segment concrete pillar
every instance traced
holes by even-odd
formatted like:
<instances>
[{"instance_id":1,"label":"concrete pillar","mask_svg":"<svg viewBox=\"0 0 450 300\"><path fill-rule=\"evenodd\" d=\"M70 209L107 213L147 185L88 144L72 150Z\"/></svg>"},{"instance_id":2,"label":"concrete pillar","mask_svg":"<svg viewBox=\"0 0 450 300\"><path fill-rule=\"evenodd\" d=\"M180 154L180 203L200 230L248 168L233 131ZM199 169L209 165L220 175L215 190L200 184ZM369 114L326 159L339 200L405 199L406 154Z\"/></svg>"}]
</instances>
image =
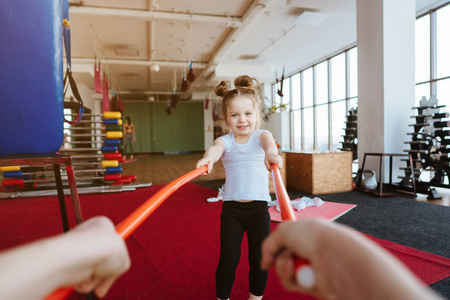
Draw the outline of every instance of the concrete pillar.
<instances>
[{"instance_id":1,"label":"concrete pillar","mask_svg":"<svg viewBox=\"0 0 450 300\"><path fill-rule=\"evenodd\" d=\"M390 153L405 153L406 146L404 142L412 139L406 132L412 132L412 128L407 125L414 122L410 117L415 112L410 108L414 106L415 88L415 1L409 0L357 0L357 29L359 102L358 107L358 152L359 164L361 168L364 154L369 152ZM378 170L378 163L371 165L369 161L369 168Z\"/></svg>"}]
</instances>

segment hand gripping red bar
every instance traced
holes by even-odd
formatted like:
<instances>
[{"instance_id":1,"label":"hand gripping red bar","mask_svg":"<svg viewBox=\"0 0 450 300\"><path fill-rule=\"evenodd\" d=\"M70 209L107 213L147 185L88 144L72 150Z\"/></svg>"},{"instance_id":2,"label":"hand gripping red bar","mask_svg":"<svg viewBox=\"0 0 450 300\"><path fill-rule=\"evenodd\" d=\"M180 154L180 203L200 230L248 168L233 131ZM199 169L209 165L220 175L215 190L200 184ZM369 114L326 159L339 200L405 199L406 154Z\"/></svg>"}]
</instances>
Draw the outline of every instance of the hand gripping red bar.
<instances>
[{"instance_id":1,"label":"hand gripping red bar","mask_svg":"<svg viewBox=\"0 0 450 300\"><path fill-rule=\"evenodd\" d=\"M282 178L278 166L275 164L271 164L272 175L276 196L280 206L281 214L282 219L286 221L295 221L296 217L292 205L291 205L289 196L283 184ZM307 262L296 256L294 256L295 271L297 282L304 287L309 288L313 287L315 283L315 277L314 272Z\"/></svg>"},{"instance_id":2,"label":"hand gripping red bar","mask_svg":"<svg viewBox=\"0 0 450 300\"><path fill-rule=\"evenodd\" d=\"M116 232L125 240L139 227L142 222L146 220L151 213L157 208L174 192L183 185L207 171L207 166L202 166L178 178L166 185L146 201L127 217L120 223L116 227ZM45 300L54 300L65 299L75 290L71 287L65 287L57 290L45 298Z\"/></svg>"}]
</instances>

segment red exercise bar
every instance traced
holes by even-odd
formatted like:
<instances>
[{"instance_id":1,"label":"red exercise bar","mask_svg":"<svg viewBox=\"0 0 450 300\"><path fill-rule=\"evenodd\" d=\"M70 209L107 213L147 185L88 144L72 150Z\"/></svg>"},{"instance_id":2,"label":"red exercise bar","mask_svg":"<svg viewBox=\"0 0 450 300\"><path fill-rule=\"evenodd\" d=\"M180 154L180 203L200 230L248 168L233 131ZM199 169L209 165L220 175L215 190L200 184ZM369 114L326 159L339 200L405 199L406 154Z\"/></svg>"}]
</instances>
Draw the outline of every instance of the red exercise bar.
<instances>
[{"instance_id":1,"label":"red exercise bar","mask_svg":"<svg viewBox=\"0 0 450 300\"><path fill-rule=\"evenodd\" d=\"M104 158L107 160L118 160L122 159L122 155L119 153L104 153Z\"/></svg>"},{"instance_id":2,"label":"red exercise bar","mask_svg":"<svg viewBox=\"0 0 450 300\"><path fill-rule=\"evenodd\" d=\"M107 181L114 181L119 180L123 177L122 176L119 172L119 174L108 174L104 175L104 180Z\"/></svg>"},{"instance_id":3,"label":"red exercise bar","mask_svg":"<svg viewBox=\"0 0 450 300\"><path fill-rule=\"evenodd\" d=\"M276 164L271 164L272 175L276 196L279 203L282 219L285 221L295 221L296 217L288 195L283 183L279 168ZM296 256L294 256L295 270L297 281L303 286L308 288L312 287L315 283L314 273L312 269L307 262Z\"/></svg>"}]
</instances>

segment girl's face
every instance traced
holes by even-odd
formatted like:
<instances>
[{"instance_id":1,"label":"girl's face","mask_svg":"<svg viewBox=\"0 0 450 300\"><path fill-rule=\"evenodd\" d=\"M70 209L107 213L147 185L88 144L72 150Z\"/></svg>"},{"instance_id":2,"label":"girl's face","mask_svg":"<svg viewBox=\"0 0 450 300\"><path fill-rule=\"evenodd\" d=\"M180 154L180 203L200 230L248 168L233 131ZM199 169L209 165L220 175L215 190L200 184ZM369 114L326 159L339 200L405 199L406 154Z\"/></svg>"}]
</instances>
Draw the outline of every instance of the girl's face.
<instances>
[{"instance_id":1,"label":"girl's face","mask_svg":"<svg viewBox=\"0 0 450 300\"><path fill-rule=\"evenodd\" d=\"M250 136L253 132L256 126L258 116L259 112L254 108L254 102L250 99L246 97L239 96L232 100L228 108L227 123L233 133L237 136L243 137L246 136Z\"/></svg>"}]
</instances>

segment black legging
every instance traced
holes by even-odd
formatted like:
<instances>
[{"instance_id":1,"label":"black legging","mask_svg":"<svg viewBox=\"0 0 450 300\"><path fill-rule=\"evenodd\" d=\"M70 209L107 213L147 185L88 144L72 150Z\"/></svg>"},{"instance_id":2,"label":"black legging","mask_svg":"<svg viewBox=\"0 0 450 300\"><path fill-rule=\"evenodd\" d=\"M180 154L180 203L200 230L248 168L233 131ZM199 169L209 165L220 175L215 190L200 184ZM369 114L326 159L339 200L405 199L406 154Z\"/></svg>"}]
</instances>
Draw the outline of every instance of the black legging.
<instances>
[{"instance_id":1,"label":"black legging","mask_svg":"<svg viewBox=\"0 0 450 300\"><path fill-rule=\"evenodd\" d=\"M224 201L221 216L220 241L220 257L218 266L216 272L216 291L218 299L227 299L230 297L232 288L235 278L235 271L240 259L241 253L241 245L244 233L246 230L248 239L249 251L249 263L250 267L249 278L249 289L250 293L256 296L262 296L266 286L268 275L268 271L262 271L260 266L261 256L261 245L263 241L270 233L270 218L266 201L239 202L231 201Z\"/></svg>"},{"instance_id":2,"label":"black legging","mask_svg":"<svg viewBox=\"0 0 450 300\"><path fill-rule=\"evenodd\" d=\"M133 155L133 140L134 138L133 133L126 133L125 137L124 138L123 152L123 156L126 156L127 152L127 149L129 145L130 147L131 155Z\"/></svg>"}]
</instances>

